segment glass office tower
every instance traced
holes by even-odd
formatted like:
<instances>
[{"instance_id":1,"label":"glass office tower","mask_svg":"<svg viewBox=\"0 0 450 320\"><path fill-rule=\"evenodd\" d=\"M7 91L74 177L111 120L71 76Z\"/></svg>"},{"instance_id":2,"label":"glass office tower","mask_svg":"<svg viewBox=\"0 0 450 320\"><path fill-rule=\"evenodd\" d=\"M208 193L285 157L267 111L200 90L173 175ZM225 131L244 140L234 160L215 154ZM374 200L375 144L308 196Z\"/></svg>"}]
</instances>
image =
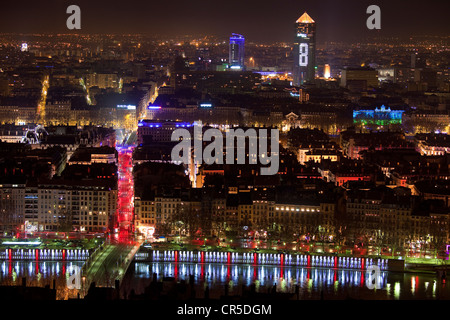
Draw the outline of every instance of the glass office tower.
<instances>
[{"instance_id":1,"label":"glass office tower","mask_svg":"<svg viewBox=\"0 0 450 320\"><path fill-rule=\"evenodd\" d=\"M244 58L244 47L245 39L242 35L238 34L232 33L229 44L229 68L233 70L243 70L245 69Z\"/></svg>"}]
</instances>

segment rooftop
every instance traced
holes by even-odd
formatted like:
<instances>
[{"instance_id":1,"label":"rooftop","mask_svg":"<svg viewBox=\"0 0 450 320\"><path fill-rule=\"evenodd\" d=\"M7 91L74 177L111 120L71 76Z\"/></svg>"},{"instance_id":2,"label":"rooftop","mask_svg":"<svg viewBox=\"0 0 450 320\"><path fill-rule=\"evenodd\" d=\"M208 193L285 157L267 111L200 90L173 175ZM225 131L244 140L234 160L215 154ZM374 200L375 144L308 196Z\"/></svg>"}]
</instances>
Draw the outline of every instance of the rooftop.
<instances>
[{"instance_id":1,"label":"rooftop","mask_svg":"<svg viewBox=\"0 0 450 320\"><path fill-rule=\"evenodd\" d=\"M297 19L296 23L315 23L315 21L306 13L308 12L304 12L304 13L301 17Z\"/></svg>"}]
</instances>

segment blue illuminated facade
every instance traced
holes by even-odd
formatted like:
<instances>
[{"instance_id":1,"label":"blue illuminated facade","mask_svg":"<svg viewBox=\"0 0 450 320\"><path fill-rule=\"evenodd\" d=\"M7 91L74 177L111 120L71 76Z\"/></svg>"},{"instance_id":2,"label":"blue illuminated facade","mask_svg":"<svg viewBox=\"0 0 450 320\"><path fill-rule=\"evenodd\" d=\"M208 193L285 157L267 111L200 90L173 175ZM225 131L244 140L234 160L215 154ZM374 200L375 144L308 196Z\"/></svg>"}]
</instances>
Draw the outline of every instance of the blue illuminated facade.
<instances>
[{"instance_id":1,"label":"blue illuminated facade","mask_svg":"<svg viewBox=\"0 0 450 320\"><path fill-rule=\"evenodd\" d=\"M142 119L144 120L139 120L138 125L138 127L157 128L163 127L164 126L168 126L176 128L181 127L179 128L184 128L191 127L193 123L188 122L170 121L162 121L154 120Z\"/></svg>"},{"instance_id":2,"label":"blue illuminated facade","mask_svg":"<svg viewBox=\"0 0 450 320\"><path fill-rule=\"evenodd\" d=\"M142 145L145 141L160 142L171 142L171 136L173 131L179 128L193 129L193 124L189 122L175 121L168 120L164 121L157 120L143 119L138 122L137 135L137 141L138 145Z\"/></svg>"},{"instance_id":3,"label":"blue illuminated facade","mask_svg":"<svg viewBox=\"0 0 450 320\"><path fill-rule=\"evenodd\" d=\"M353 110L353 120L354 124L367 125L386 126L396 124L402 124L402 117L404 110L392 110L388 107L387 109L383 104L380 108L376 108L373 110Z\"/></svg>"},{"instance_id":4,"label":"blue illuminated facade","mask_svg":"<svg viewBox=\"0 0 450 320\"><path fill-rule=\"evenodd\" d=\"M245 39L242 35L234 33L233 32L231 38L230 36L229 49L229 68L232 70L244 70L245 68L244 55L244 51Z\"/></svg>"}]
</instances>

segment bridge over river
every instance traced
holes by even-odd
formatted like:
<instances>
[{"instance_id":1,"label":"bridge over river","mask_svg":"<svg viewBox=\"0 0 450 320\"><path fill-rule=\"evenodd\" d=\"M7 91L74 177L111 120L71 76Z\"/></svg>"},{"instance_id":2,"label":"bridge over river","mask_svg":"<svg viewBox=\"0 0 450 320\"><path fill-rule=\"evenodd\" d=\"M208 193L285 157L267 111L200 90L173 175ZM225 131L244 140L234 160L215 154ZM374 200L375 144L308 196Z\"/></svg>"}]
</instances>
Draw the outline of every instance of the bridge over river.
<instances>
[{"instance_id":1,"label":"bridge over river","mask_svg":"<svg viewBox=\"0 0 450 320\"><path fill-rule=\"evenodd\" d=\"M113 287L115 284L115 280L121 281L140 246L141 243L132 241L128 242L117 242L111 241L111 243L104 245L103 248L98 251L87 260L82 269L83 285L89 286L94 281L97 287Z\"/></svg>"}]
</instances>

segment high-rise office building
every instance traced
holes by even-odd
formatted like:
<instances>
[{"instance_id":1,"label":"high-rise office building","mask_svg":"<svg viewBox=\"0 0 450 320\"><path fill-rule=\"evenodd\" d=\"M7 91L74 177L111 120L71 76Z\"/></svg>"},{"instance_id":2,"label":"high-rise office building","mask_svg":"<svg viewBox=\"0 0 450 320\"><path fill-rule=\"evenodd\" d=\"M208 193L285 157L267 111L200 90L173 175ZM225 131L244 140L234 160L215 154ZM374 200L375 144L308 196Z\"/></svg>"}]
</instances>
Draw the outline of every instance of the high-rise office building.
<instances>
[{"instance_id":1,"label":"high-rise office building","mask_svg":"<svg viewBox=\"0 0 450 320\"><path fill-rule=\"evenodd\" d=\"M293 84L297 86L302 84L307 81L312 81L315 77L315 56L316 42L315 38L316 28L315 22L306 12L296 21L295 28L295 35L293 51L294 55Z\"/></svg>"},{"instance_id":2,"label":"high-rise office building","mask_svg":"<svg viewBox=\"0 0 450 320\"><path fill-rule=\"evenodd\" d=\"M232 33L229 44L229 68L233 70L244 70L245 68L244 57L244 49L245 39L242 35L238 34Z\"/></svg>"},{"instance_id":3,"label":"high-rise office building","mask_svg":"<svg viewBox=\"0 0 450 320\"><path fill-rule=\"evenodd\" d=\"M324 78L329 79L331 76L331 71L330 66L329 64L325 64L324 67Z\"/></svg>"}]
</instances>

